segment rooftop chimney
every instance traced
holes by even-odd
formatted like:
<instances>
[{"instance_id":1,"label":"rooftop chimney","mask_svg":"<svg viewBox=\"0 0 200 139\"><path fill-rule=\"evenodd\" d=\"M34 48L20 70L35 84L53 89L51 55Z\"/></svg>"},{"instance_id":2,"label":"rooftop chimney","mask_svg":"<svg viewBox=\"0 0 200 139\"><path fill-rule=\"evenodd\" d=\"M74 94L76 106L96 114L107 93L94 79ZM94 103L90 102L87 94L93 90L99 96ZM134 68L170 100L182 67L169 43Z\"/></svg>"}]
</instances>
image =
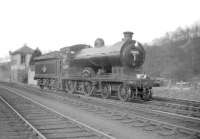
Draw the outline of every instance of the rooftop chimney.
<instances>
[{"instance_id":1,"label":"rooftop chimney","mask_svg":"<svg viewBox=\"0 0 200 139\"><path fill-rule=\"evenodd\" d=\"M124 41L128 40L132 40L133 32L127 31L123 33L124 35L124 40L123 38Z\"/></svg>"}]
</instances>

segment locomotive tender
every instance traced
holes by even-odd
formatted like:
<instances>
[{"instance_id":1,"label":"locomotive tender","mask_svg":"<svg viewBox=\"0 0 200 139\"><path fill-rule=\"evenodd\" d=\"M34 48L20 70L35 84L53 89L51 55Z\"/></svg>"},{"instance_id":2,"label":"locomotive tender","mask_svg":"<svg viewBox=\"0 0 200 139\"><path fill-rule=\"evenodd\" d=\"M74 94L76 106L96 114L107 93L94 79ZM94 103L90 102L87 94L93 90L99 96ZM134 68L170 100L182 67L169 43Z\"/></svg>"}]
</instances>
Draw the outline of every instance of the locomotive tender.
<instances>
[{"instance_id":1,"label":"locomotive tender","mask_svg":"<svg viewBox=\"0 0 200 139\"><path fill-rule=\"evenodd\" d=\"M142 70L141 66L143 65L145 58L145 51L141 44L132 38L133 32L124 32L124 37L122 41L118 42L113 45L109 46L104 46L104 43L102 39L97 39L95 42L95 47L93 48L88 45L80 44L62 48L58 51L40 56L35 58L35 79L37 79L39 87L43 89L45 87L52 89L59 89L67 91L69 93L80 93L89 96L100 94L104 98L108 98L112 96L116 96L123 101L127 101L131 99L140 98L144 100L148 100L152 98L152 91L153 81L145 74L141 74Z\"/></svg>"}]
</instances>

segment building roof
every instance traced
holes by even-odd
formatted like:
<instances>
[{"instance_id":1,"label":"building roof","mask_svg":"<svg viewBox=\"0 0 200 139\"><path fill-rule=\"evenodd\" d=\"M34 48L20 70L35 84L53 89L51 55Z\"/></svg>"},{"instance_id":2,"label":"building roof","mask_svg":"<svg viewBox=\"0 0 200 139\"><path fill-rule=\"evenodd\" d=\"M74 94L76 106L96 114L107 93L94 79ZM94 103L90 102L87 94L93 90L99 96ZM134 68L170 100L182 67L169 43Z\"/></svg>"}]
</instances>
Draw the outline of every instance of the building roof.
<instances>
[{"instance_id":1,"label":"building roof","mask_svg":"<svg viewBox=\"0 0 200 139\"><path fill-rule=\"evenodd\" d=\"M20 48L13 52L10 52L11 55L22 54L31 54L35 51L34 50L26 45L24 45L24 46Z\"/></svg>"}]
</instances>

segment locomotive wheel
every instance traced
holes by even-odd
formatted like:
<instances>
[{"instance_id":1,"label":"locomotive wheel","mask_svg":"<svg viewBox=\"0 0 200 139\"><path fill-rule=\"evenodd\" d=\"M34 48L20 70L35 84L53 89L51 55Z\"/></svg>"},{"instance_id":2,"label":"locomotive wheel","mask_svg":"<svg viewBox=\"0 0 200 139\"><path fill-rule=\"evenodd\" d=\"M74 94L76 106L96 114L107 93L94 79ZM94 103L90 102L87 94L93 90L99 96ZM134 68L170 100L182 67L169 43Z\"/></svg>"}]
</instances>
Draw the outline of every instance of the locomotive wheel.
<instances>
[{"instance_id":1,"label":"locomotive wheel","mask_svg":"<svg viewBox=\"0 0 200 139\"><path fill-rule=\"evenodd\" d=\"M142 99L146 101L150 100L151 98L152 100L152 93L150 89L146 89L144 93L142 95Z\"/></svg>"},{"instance_id":2,"label":"locomotive wheel","mask_svg":"<svg viewBox=\"0 0 200 139\"><path fill-rule=\"evenodd\" d=\"M146 93L142 94L141 98L142 96L142 100L147 101L149 100L148 94L145 92Z\"/></svg>"},{"instance_id":3,"label":"locomotive wheel","mask_svg":"<svg viewBox=\"0 0 200 139\"><path fill-rule=\"evenodd\" d=\"M48 89L51 90L52 88L51 84L50 86L49 84Z\"/></svg>"},{"instance_id":4,"label":"locomotive wheel","mask_svg":"<svg viewBox=\"0 0 200 139\"><path fill-rule=\"evenodd\" d=\"M89 82L85 82L84 85L84 95L88 96L92 96L93 94L93 90L94 90L92 85L93 84Z\"/></svg>"},{"instance_id":5,"label":"locomotive wheel","mask_svg":"<svg viewBox=\"0 0 200 139\"><path fill-rule=\"evenodd\" d=\"M128 101L131 96L131 91L130 87L129 87L125 85L120 85L119 89L118 90L118 97L121 101L125 102Z\"/></svg>"},{"instance_id":6,"label":"locomotive wheel","mask_svg":"<svg viewBox=\"0 0 200 139\"><path fill-rule=\"evenodd\" d=\"M44 89L44 85L39 85L40 89Z\"/></svg>"},{"instance_id":7,"label":"locomotive wheel","mask_svg":"<svg viewBox=\"0 0 200 139\"><path fill-rule=\"evenodd\" d=\"M70 93L74 93L75 89L75 82L71 81L69 81L67 82L68 86L68 92Z\"/></svg>"},{"instance_id":8,"label":"locomotive wheel","mask_svg":"<svg viewBox=\"0 0 200 139\"><path fill-rule=\"evenodd\" d=\"M64 83L64 91L68 92L69 90L68 82L66 80Z\"/></svg>"},{"instance_id":9,"label":"locomotive wheel","mask_svg":"<svg viewBox=\"0 0 200 139\"><path fill-rule=\"evenodd\" d=\"M48 89L51 90L53 88L52 84L52 80L49 80L48 83Z\"/></svg>"},{"instance_id":10,"label":"locomotive wheel","mask_svg":"<svg viewBox=\"0 0 200 139\"><path fill-rule=\"evenodd\" d=\"M102 98L106 99L110 97L111 96L111 92L112 90L111 85L108 84L106 85L107 84L103 85L102 86L101 94Z\"/></svg>"},{"instance_id":11,"label":"locomotive wheel","mask_svg":"<svg viewBox=\"0 0 200 139\"><path fill-rule=\"evenodd\" d=\"M152 100L153 97L152 96L153 94L151 89L149 89L149 100Z\"/></svg>"}]
</instances>

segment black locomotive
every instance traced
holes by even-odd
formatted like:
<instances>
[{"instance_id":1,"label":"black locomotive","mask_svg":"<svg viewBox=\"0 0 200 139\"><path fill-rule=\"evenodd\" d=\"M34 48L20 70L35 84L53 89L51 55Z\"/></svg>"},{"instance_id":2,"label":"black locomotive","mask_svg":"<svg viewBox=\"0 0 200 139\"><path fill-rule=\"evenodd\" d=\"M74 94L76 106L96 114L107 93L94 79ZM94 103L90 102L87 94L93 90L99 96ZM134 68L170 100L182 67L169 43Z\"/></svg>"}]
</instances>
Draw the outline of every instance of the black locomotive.
<instances>
[{"instance_id":1,"label":"black locomotive","mask_svg":"<svg viewBox=\"0 0 200 139\"><path fill-rule=\"evenodd\" d=\"M108 98L111 96L116 96L123 101L127 101L131 99L140 98L144 100L149 100L152 96L152 91L153 81L147 75L142 73L142 69L141 66L143 65L145 58L145 51L140 43L132 39L133 32L124 32L124 37L122 41L118 42L113 45L109 46L104 46L104 43L102 39L97 39L95 42L95 47L87 46L89 45L80 44L62 48L60 51L54 52L35 58L36 63L35 68L36 70L35 77L38 81L38 85L42 88L46 87L50 89L59 89L67 91L69 93L80 93L89 96L100 94L104 98Z\"/></svg>"}]
</instances>

